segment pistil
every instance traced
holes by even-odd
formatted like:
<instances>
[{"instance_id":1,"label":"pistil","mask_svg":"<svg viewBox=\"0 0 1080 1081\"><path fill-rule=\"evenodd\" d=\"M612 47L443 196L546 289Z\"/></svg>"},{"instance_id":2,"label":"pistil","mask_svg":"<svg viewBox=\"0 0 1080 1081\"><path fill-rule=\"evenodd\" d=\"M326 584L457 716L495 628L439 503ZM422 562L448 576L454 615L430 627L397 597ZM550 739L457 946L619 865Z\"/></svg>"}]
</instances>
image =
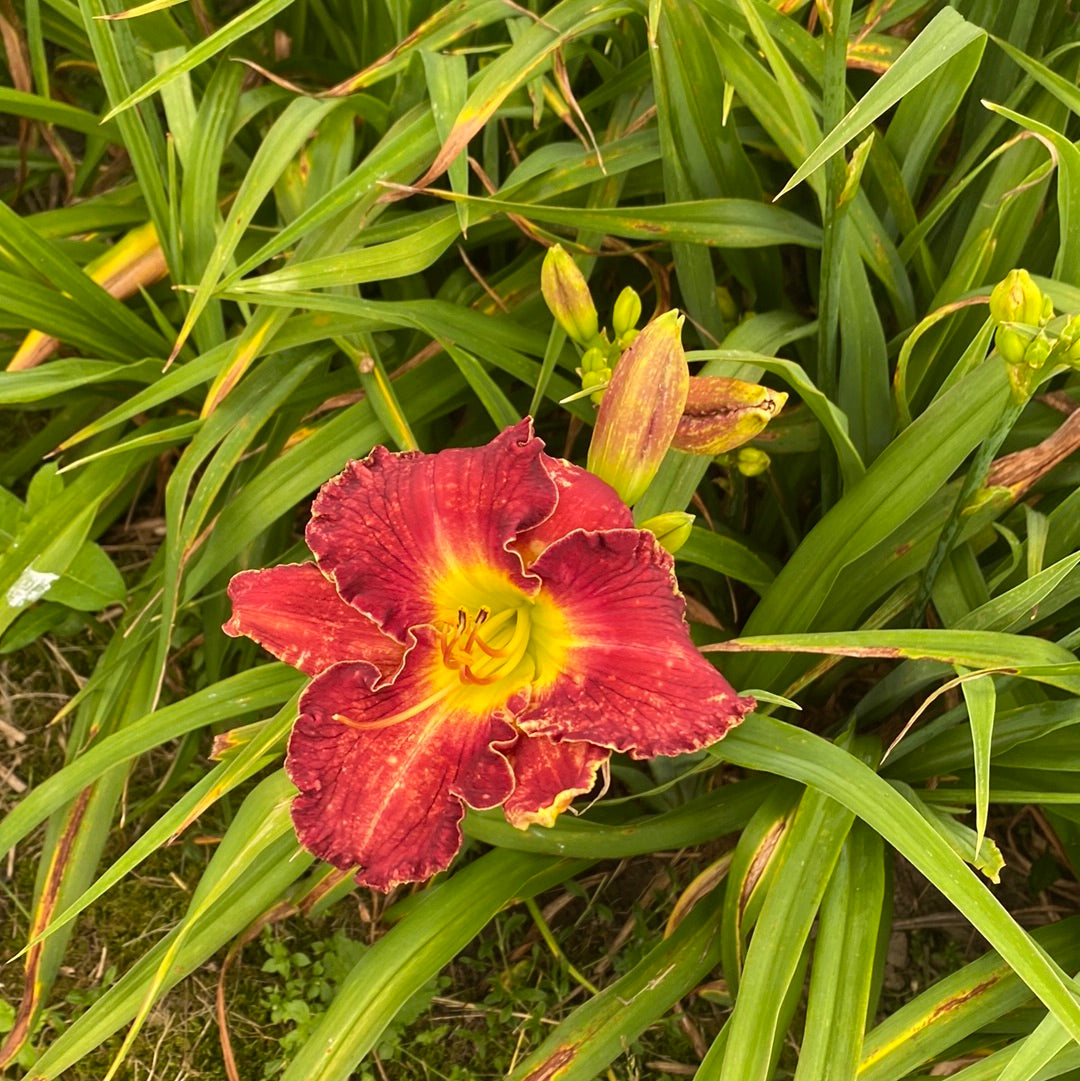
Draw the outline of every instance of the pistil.
<instances>
[{"instance_id":1,"label":"pistil","mask_svg":"<svg viewBox=\"0 0 1080 1081\"><path fill-rule=\"evenodd\" d=\"M332 714L333 720L354 729L362 731L378 730L393 726L409 719L423 712L449 695L452 687L444 687L417 703L391 716L372 722L360 722L341 714Z\"/></svg>"}]
</instances>

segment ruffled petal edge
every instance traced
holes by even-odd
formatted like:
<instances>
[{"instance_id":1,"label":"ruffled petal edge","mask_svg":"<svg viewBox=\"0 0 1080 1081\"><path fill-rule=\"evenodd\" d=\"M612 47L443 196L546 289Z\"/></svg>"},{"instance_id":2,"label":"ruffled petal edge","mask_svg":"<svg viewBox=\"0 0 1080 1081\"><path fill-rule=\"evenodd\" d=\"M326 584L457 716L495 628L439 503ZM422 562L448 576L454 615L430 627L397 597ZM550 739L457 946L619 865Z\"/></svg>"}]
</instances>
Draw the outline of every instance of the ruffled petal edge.
<instances>
[{"instance_id":1,"label":"ruffled petal edge","mask_svg":"<svg viewBox=\"0 0 1080 1081\"><path fill-rule=\"evenodd\" d=\"M222 628L227 635L249 637L279 659L312 676L339 662L363 660L372 664L385 676L399 668L405 648L381 632L375 623L342 600L334 586L313 563L279 565L261 570L244 571L234 576L227 587L234 613Z\"/></svg>"},{"instance_id":2,"label":"ruffled petal edge","mask_svg":"<svg viewBox=\"0 0 1080 1081\"><path fill-rule=\"evenodd\" d=\"M556 741L545 735L522 735L507 753L515 779L515 788L503 805L504 814L510 824L521 830L535 824L551 828L559 815L568 808L575 797L590 792L595 784L598 772L605 766L611 752L606 748L583 742Z\"/></svg>"},{"instance_id":3,"label":"ruffled petal edge","mask_svg":"<svg viewBox=\"0 0 1080 1081\"><path fill-rule=\"evenodd\" d=\"M357 867L356 882L384 892L404 882L421 881L448 866L462 843L460 824L466 804L483 810L501 804L513 790L513 774L501 749L514 743L515 731L503 716L479 716L455 701L442 675L438 648L428 628L421 628L394 682L379 684L377 669L364 663L339 664L318 675L300 700L300 714L289 742L286 770L300 792L291 805L294 824L303 847L339 868Z\"/></svg>"},{"instance_id":4,"label":"ruffled petal edge","mask_svg":"<svg viewBox=\"0 0 1080 1081\"><path fill-rule=\"evenodd\" d=\"M640 759L689 753L716 742L754 706L753 698L739 697L726 680L693 646L683 615L684 603L675 583L672 559L645 530L616 530L596 533L574 532L544 551L533 568L543 581L542 593L557 606L565 622L565 655L558 674L545 685L533 687L530 703L522 709L517 722L523 731L610 748Z\"/></svg>"}]
</instances>

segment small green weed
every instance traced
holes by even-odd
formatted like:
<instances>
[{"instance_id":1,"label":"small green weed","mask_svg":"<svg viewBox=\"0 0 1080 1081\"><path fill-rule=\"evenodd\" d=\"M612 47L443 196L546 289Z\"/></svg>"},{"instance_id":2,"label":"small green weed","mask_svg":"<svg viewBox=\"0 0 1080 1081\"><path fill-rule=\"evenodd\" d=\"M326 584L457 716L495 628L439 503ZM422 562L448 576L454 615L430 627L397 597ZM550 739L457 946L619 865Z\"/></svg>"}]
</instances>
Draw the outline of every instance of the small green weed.
<instances>
[{"instance_id":1,"label":"small green weed","mask_svg":"<svg viewBox=\"0 0 1080 1081\"><path fill-rule=\"evenodd\" d=\"M258 1003L265 1011L272 1026L285 1030L275 1037L281 1053L264 1064L262 1076L268 1079L285 1069L295 1052L307 1041L353 967L357 964L368 947L341 929L336 930L327 938L311 941L296 949L276 935L272 927L265 927L259 940L267 957L260 969L269 977L263 984ZM386 1030L375 1052L381 1062L392 1061L402 1052L402 1033L430 1006L432 998L449 979L438 976L420 989L400 1011ZM363 1065L354 1076L357 1081L382 1081L371 1065Z\"/></svg>"},{"instance_id":2,"label":"small green weed","mask_svg":"<svg viewBox=\"0 0 1080 1081\"><path fill-rule=\"evenodd\" d=\"M540 908L562 956L555 957L524 905L502 912L464 953L414 995L351 1077L351 1081L479 1081L504 1077L585 999L585 990L568 971L567 962L600 987L610 983L640 959L640 941L657 932L657 914L667 911L682 874L665 864L659 871L654 861L640 860L617 865L543 899ZM257 1064L263 1078L278 1077L314 1032L327 1009L369 947L360 928L339 910L325 923L298 920L267 926L246 956L246 973L236 988L241 1000L231 1003L233 1018L246 1015L261 1035L241 1040L245 1065ZM626 1043L627 1059L614 1075L631 1077L649 1062L692 1063L700 1057L693 1045L698 1029L712 1034L719 1025L719 1011L706 999L693 996L677 1014L660 1020L638 1039Z\"/></svg>"}]
</instances>

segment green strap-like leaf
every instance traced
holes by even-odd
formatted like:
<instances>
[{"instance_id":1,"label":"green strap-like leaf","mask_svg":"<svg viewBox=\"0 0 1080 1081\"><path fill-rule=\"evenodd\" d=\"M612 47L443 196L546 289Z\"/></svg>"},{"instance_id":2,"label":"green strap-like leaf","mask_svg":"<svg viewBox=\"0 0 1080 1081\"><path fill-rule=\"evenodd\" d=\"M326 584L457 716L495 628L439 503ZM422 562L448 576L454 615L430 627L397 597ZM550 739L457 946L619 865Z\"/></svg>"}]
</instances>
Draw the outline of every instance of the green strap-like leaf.
<instances>
[{"instance_id":1,"label":"green strap-like leaf","mask_svg":"<svg viewBox=\"0 0 1080 1081\"><path fill-rule=\"evenodd\" d=\"M703 898L677 928L659 943L640 962L561 1022L534 1052L518 1065L507 1081L520 1081L549 1075L563 1081L591 1081L625 1050L626 1045L704 978L719 960L719 939L716 916L716 896Z\"/></svg>"},{"instance_id":2,"label":"green strap-like leaf","mask_svg":"<svg viewBox=\"0 0 1080 1081\"><path fill-rule=\"evenodd\" d=\"M265 23L292 4L294 0L257 0L257 2L204 39L115 105L105 117L107 121L149 97L182 73L188 71L214 56L242 37Z\"/></svg>"},{"instance_id":3,"label":"green strap-like leaf","mask_svg":"<svg viewBox=\"0 0 1080 1081\"><path fill-rule=\"evenodd\" d=\"M781 191L778 198L796 186L813 173L830 157L944 63L978 37L985 36L985 31L969 23L953 8L947 6L928 24L902 55L844 118L809 155Z\"/></svg>"},{"instance_id":4,"label":"green strap-like leaf","mask_svg":"<svg viewBox=\"0 0 1080 1081\"><path fill-rule=\"evenodd\" d=\"M0 823L0 849L8 851L41 822L109 769L196 729L237 718L279 703L293 693L302 677L294 670L278 663L258 667L221 681L182 700L127 724L119 731L93 744L64 767L36 786Z\"/></svg>"},{"instance_id":5,"label":"green strap-like leaf","mask_svg":"<svg viewBox=\"0 0 1080 1081\"><path fill-rule=\"evenodd\" d=\"M496 913L513 899L530 897L546 887L556 885L583 867L579 862L497 849L459 871L446 881L425 891L408 915L370 948L347 976L312 1035L299 1050L282 1077L282 1081L345 1081L407 1000L478 934Z\"/></svg>"},{"instance_id":6,"label":"green strap-like leaf","mask_svg":"<svg viewBox=\"0 0 1080 1081\"><path fill-rule=\"evenodd\" d=\"M902 796L855 757L815 735L755 713L725 737L712 751L718 757L744 767L779 774L820 789L861 817L928 878L954 904L1048 1008L1074 1039L1080 1040L1080 1004L1069 977L1041 951L947 843Z\"/></svg>"}]
</instances>

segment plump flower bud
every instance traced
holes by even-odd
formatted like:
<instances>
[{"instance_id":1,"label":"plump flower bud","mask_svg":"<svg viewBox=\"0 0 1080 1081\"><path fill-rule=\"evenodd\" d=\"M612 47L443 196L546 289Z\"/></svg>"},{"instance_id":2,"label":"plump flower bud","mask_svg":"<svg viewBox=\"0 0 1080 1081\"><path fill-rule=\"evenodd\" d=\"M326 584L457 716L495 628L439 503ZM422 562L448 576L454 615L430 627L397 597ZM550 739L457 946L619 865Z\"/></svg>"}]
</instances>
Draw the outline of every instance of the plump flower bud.
<instances>
[{"instance_id":1,"label":"plump flower bud","mask_svg":"<svg viewBox=\"0 0 1080 1081\"><path fill-rule=\"evenodd\" d=\"M770 420L781 411L789 395L762 386L724 377L693 377L690 381L682 418L679 422L672 444L674 448L687 452L714 456L735 449L758 435Z\"/></svg>"},{"instance_id":2,"label":"plump flower bud","mask_svg":"<svg viewBox=\"0 0 1080 1081\"><path fill-rule=\"evenodd\" d=\"M599 347L593 347L586 350L582 356L580 365L582 374L590 372L594 372L608 367L607 360L607 351Z\"/></svg>"},{"instance_id":3,"label":"plump flower bud","mask_svg":"<svg viewBox=\"0 0 1080 1081\"><path fill-rule=\"evenodd\" d=\"M989 303L990 315L999 323L1018 323L1031 326L1038 326L1052 316L1052 305L1032 279L1025 269L1013 269L993 289Z\"/></svg>"},{"instance_id":4,"label":"plump flower bud","mask_svg":"<svg viewBox=\"0 0 1080 1081\"><path fill-rule=\"evenodd\" d=\"M1031 331L1027 332L1003 325L998 327L995 333L995 346L998 352L1010 365L1023 364L1024 355L1028 345L1032 339Z\"/></svg>"},{"instance_id":5,"label":"plump flower bud","mask_svg":"<svg viewBox=\"0 0 1080 1081\"><path fill-rule=\"evenodd\" d=\"M620 293L615 303L612 318L612 326L614 334L617 338L621 338L629 331L636 327L642 311L642 304L640 296L628 285Z\"/></svg>"},{"instance_id":6,"label":"plump flower bud","mask_svg":"<svg viewBox=\"0 0 1080 1081\"><path fill-rule=\"evenodd\" d=\"M682 511L675 511L654 516L641 523L640 528L652 532L655 536L658 543L671 554L675 554L689 539L695 516Z\"/></svg>"},{"instance_id":7,"label":"plump flower bud","mask_svg":"<svg viewBox=\"0 0 1080 1081\"><path fill-rule=\"evenodd\" d=\"M740 474L746 477L754 477L760 475L768 470L771 464L771 458L765 451L754 447L742 447L737 451L735 464Z\"/></svg>"},{"instance_id":8,"label":"plump flower bud","mask_svg":"<svg viewBox=\"0 0 1080 1081\"><path fill-rule=\"evenodd\" d=\"M682 413L690 380L686 358L680 340L683 317L674 309L646 326L618 362L600 406L588 454L588 469L613 487L625 503L631 505L644 493L669 447Z\"/></svg>"},{"instance_id":9,"label":"plump flower bud","mask_svg":"<svg viewBox=\"0 0 1080 1081\"><path fill-rule=\"evenodd\" d=\"M582 389L594 391L589 396L594 405L599 405L603 398L605 390L612 376L611 369L605 366L600 368L582 372Z\"/></svg>"},{"instance_id":10,"label":"plump flower bud","mask_svg":"<svg viewBox=\"0 0 1080 1081\"><path fill-rule=\"evenodd\" d=\"M555 245L546 252L541 271L541 291L547 305L555 319L571 339L584 346L590 346L598 336L598 316L587 282L571 256L559 245Z\"/></svg>"}]
</instances>

